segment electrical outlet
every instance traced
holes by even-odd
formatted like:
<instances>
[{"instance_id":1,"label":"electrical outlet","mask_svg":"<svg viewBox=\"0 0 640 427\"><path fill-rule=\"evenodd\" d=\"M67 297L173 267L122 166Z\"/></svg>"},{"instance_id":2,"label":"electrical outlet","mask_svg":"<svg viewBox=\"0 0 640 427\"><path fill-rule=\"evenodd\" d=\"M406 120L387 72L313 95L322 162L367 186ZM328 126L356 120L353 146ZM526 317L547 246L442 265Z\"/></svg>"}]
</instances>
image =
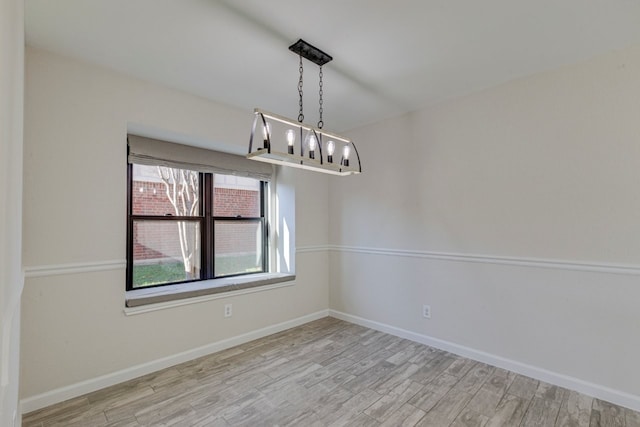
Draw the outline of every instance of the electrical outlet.
<instances>
[{"instance_id":1,"label":"electrical outlet","mask_svg":"<svg viewBox=\"0 0 640 427\"><path fill-rule=\"evenodd\" d=\"M422 314L424 318L430 319L431 317L431 309L429 305L423 305Z\"/></svg>"},{"instance_id":2,"label":"electrical outlet","mask_svg":"<svg viewBox=\"0 0 640 427\"><path fill-rule=\"evenodd\" d=\"M233 310L232 309L232 304L225 304L224 309L224 317L231 317L232 315Z\"/></svg>"}]
</instances>

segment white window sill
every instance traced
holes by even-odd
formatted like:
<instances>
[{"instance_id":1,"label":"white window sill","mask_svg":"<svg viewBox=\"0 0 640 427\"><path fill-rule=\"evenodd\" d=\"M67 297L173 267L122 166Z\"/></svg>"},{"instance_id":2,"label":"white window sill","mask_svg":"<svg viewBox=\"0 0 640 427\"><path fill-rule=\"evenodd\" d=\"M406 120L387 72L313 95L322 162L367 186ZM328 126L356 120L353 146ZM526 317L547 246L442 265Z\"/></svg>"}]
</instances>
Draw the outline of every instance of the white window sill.
<instances>
[{"instance_id":1,"label":"white window sill","mask_svg":"<svg viewBox=\"0 0 640 427\"><path fill-rule=\"evenodd\" d=\"M255 292L287 286L291 286L296 276L292 274L280 273L263 273L250 275L216 279L173 285L144 289L131 290L126 292L126 302L125 315L135 314L214 299L225 298L241 294Z\"/></svg>"}]
</instances>

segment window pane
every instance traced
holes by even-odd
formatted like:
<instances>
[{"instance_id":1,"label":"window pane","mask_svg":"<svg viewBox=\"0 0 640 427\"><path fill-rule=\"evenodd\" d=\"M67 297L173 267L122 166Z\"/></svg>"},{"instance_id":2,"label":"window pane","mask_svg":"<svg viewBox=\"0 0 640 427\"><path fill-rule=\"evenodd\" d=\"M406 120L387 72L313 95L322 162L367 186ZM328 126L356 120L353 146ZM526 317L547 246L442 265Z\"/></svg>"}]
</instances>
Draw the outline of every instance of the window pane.
<instances>
[{"instance_id":1,"label":"window pane","mask_svg":"<svg viewBox=\"0 0 640 427\"><path fill-rule=\"evenodd\" d=\"M135 220L133 226L133 288L198 279L200 278L200 221L157 221Z\"/></svg>"},{"instance_id":2,"label":"window pane","mask_svg":"<svg viewBox=\"0 0 640 427\"><path fill-rule=\"evenodd\" d=\"M168 215L181 216L199 216L199 172L166 167L138 165L134 163L132 179L132 215L155 215L164 216Z\"/></svg>"},{"instance_id":3,"label":"window pane","mask_svg":"<svg viewBox=\"0 0 640 427\"><path fill-rule=\"evenodd\" d=\"M239 274L263 271L263 248L262 244L263 240L262 221L226 220L216 220L214 225L215 243L215 263L214 267L216 277Z\"/></svg>"},{"instance_id":4,"label":"window pane","mask_svg":"<svg viewBox=\"0 0 640 427\"><path fill-rule=\"evenodd\" d=\"M260 181L256 179L226 175L215 174L214 177L214 186L213 215L220 217L261 217L261 212L260 205L261 201L260 194Z\"/></svg>"}]
</instances>

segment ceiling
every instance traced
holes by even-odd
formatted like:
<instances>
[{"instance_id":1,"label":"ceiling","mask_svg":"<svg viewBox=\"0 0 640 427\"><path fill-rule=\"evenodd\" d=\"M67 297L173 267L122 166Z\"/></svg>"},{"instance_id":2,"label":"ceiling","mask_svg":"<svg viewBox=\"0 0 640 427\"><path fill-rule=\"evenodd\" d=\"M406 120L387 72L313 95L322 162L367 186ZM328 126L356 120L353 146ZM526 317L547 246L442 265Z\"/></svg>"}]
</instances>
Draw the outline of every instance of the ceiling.
<instances>
[{"instance_id":1,"label":"ceiling","mask_svg":"<svg viewBox=\"0 0 640 427\"><path fill-rule=\"evenodd\" d=\"M324 67L324 129L343 131L428 106L524 76L576 62L613 50L640 43L640 0L632 0L218 0L25 0L26 34L28 44L102 65L125 73L247 110L248 114L256 107L294 118L298 115L298 57L287 48L300 37L331 55L335 59ZM304 86L305 123L315 123L318 119L318 66L305 61Z\"/></svg>"}]
</instances>

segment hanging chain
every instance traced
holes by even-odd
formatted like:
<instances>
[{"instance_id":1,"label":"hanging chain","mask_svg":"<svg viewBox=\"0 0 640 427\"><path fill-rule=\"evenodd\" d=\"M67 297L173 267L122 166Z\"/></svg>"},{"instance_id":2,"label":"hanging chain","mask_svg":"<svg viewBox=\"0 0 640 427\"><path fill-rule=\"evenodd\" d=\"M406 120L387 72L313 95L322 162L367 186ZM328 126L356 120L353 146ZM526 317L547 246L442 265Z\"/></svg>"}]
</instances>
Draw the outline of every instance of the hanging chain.
<instances>
[{"instance_id":1,"label":"hanging chain","mask_svg":"<svg viewBox=\"0 0 640 427\"><path fill-rule=\"evenodd\" d=\"M298 89L299 95L299 111L298 122L301 123L304 121L303 106L303 66L302 57L300 54L299 72L300 76L299 77Z\"/></svg>"},{"instance_id":2,"label":"hanging chain","mask_svg":"<svg viewBox=\"0 0 640 427\"><path fill-rule=\"evenodd\" d=\"M319 114L318 129L322 129L324 123L323 122L323 76L322 65L320 65L319 68Z\"/></svg>"}]
</instances>

